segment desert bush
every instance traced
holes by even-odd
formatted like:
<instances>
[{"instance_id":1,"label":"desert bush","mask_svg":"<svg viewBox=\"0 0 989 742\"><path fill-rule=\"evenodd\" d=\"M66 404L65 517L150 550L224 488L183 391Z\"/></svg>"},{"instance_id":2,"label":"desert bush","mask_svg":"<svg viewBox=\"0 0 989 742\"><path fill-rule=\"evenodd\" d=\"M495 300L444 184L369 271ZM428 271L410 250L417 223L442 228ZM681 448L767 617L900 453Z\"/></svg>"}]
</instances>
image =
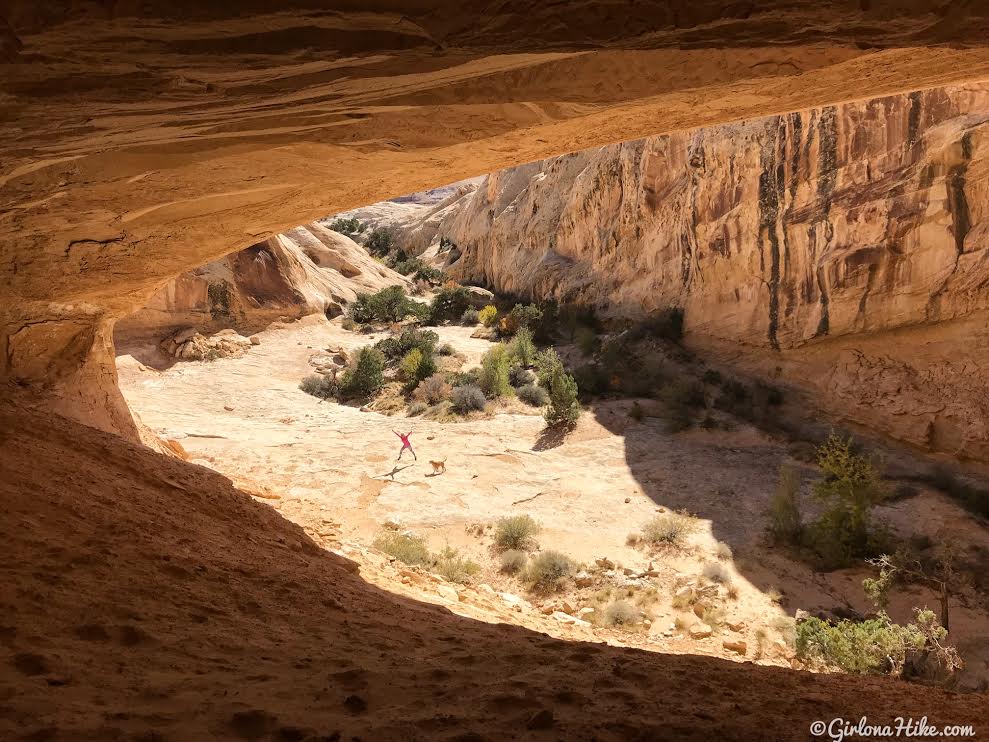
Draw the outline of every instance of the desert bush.
<instances>
[{"instance_id":1,"label":"desert bush","mask_svg":"<svg viewBox=\"0 0 989 742\"><path fill-rule=\"evenodd\" d=\"M561 367L556 370L549 383L549 405L544 415L548 426L562 425L571 426L576 423L581 411L581 407L578 398L578 387L573 377L563 371Z\"/></svg>"},{"instance_id":2,"label":"desert bush","mask_svg":"<svg viewBox=\"0 0 989 742\"><path fill-rule=\"evenodd\" d=\"M356 331L359 327L358 323L350 316L346 316L342 319L341 326L343 330L350 331Z\"/></svg>"},{"instance_id":3,"label":"desert bush","mask_svg":"<svg viewBox=\"0 0 989 742\"><path fill-rule=\"evenodd\" d=\"M490 327L494 325L498 314L497 308L491 305L486 305L478 314L478 321L486 327Z\"/></svg>"},{"instance_id":4,"label":"desert bush","mask_svg":"<svg viewBox=\"0 0 989 742\"><path fill-rule=\"evenodd\" d=\"M408 416L412 417L420 415L428 410L429 405L423 401L415 400L408 405L407 412Z\"/></svg>"},{"instance_id":5,"label":"desert bush","mask_svg":"<svg viewBox=\"0 0 989 742\"><path fill-rule=\"evenodd\" d=\"M586 356L590 356L594 354L600 346L600 341L597 334L592 328L586 327L579 327L576 333L576 343L582 354Z\"/></svg>"},{"instance_id":6,"label":"desert bush","mask_svg":"<svg viewBox=\"0 0 989 742\"><path fill-rule=\"evenodd\" d=\"M321 399L329 399L335 397L339 390L339 386L336 380L331 376L314 375L306 376L300 383L299 388L306 393Z\"/></svg>"},{"instance_id":7,"label":"desert bush","mask_svg":"<svg viewBox=\"0 0 989 742\"><path fill-rule=\"evenodd\" d=\"M444 343L437 348L436 353L441 356L451 356L455 354L455 350L452 344L448 343Z\"/></svg>"},{"instance_id":8,"label":"desert bush","mask_svg":"<svg viewBox=\"0 0 989 742\"><path fill-rule=\"evenodd\" d=\"M377 227L368 232L364 239L363 244L364 248L372 255L381 257L387 255L393 249L393 234L388 228Z\"/></svg>"},{"instance_id":9,"label":"desert bush","mask_svg":"<svg viewBox=\"0 0 989 742\"><path fill-rule=\"evenodd\" d=\"M527 367L534 364L537 356L537 351L533 341L533 336L531 330L526 327L521 326L508 346L508 353L511 359L515 360L523 367Z\"/></svg>"},{"instance_id":10,"label":"desert bush","mask_svg":"<svg viewBox=\"0 0 989 742\"><path fill-rule=\"evenodd\" d=\"M452 389L450 396L451 403L454 410L462 414L466 414L474 410L483 410L486 403L486 398L482 390L477 386L469 383L468 385L456 386Z\"/></svg>"},{"instance_id":11,"label":"desert bush","mask_svg":"<svg viewBox=\"0 0 989 742\"><path fill-rule=\"evenodd\" d=\"M882 612L877 618L859 622L842 620L833 625L814 617L798 622L796 628L796 655L805 660L817 660L851 673L870 674L888 674L901 668L908 649L921 649L926 641L922 633L916 626L901 626L894 623Z\"/></svg>"},{"instance_id":12,"label":"desert bush","mask_svg":"<svg viewBox=\"0 0 989 742\"><path fill-rule=\"evenodd\" d=\"M463 371L456 371L448 373L447 379L453 387L463 386L467 386L471 385L478 386L480 377L481 369L476 367Z\"/></svg>"},{"instance_id":13,"label":"desert bush","mask_svg":"<svg viewBox=\"0 0 989 742\"><path fill-rule=\"evenodd\" d=\"M464 326L475 326L479 321L479 311L476 309L471 307L466 309L461 316L461 324Z\"/></svg>"},{"instance_id":14,"label":"desert bush","mask_svg":"<svg viewBox=\"0 0 989 742\"><path fill-rule=\"evenodd\" d=\"M373 294L359 293L356 300L351 304L348 310L349 316L353 321L363 324L373 322L399 322L409 315L416 316L420 314L423 305L407 297L403 286L389 286Z\"/></svg>"},{"instance_id":15,"label":"desert bush","mask_svg":"<svg viewBox=\"0 0 989 742\"><path fill-rule=\"evenodd\" d=\"M428 565L432 559L424 538L411 534L392 531L385 531L374 540L374 547L408 565Z\"/></svg>"},{"instance_id":16,"label":"desert bush","mask_svg":"<svg viewBox=\"0 0 989 742\"><path fill-rule=\"evenodd\" d=\"M466 557L461 556L457 550L448 546L431 558L430 569L434 572L450 582L463 584L468 582L470 577L480 572L480 565Z\"/></svg>"},{"instance_id":17,"label":"desert bush","mask_svg":"<svg viewBox=\"0 0 989 742\"><path fill-rule=\"evenodd\" d=\"M535 363L539 385L548 388L551 379L557 371L564 371L563 364L555 350L552 348L548 348L538 354Z\"/></svg>"},{"instance_id":18,"label":"desert bush","mask_svg":"<svg viewBox=\"0 0 989 742\"><path fill-rule=\"evenodd\" d=\"M441 373L435 373L420 382L413 393L414 399L431 405L437 404L449 398L453 389Z\"/></svg>"},{"instance_id":19,"label":"desert bush","mask_svg":"<svg viewBox=\"0 0 989 742\"><path fill-rule=\"evenodd\" d=\"M505 335L513 335L522 327L532 330L539 324L543 316L540 308L534 304L524 305L519 303L510 311L508 315L502 318L499 324L499 331Z\"/></svg>"},{"instance_id":20,"label":"desert bush","mask_svg":"<svg viewBox=\"0 0 989 742\"><path fill-rule=\"evenodd\" d=\"M549 395L544 388L532 384L520 387L516 390L517 396L525 403L534 407L543 407L549 403Z\"/></svg>"},{"instance_id":21,"label":"desert bush","mask_svg":"<svg viewBox=\"0 0 989 742\"><path fill-rule=\"evenodd\" d=\"M331 230L352 238L352 239L366 230L367 225L361 222L355 217L346 218L338 217L331 222L328 227Z\"/></svg>"},{"instance_id":22,"label":"desert bush","mask_svg":"<svg viewBox=\"0 0 989 742\"><path fill-rule=\"evenodd\" d=\"M418 348L413 348L403 358L399 365L399 370L402 376L413 388L421 381L436 373L436 362L431 352L427 354Z\"/></svg>"},{"instance_id":23,"label":"desert bush","mask_svg":"<svg viewBox=\"0 0 989 742\"><path fill-rule=\"evenodd\" d=\"M709 580L716 583L730 583L732 578L730 572L724 565L719 562L706 562L702 569L702 575Z\"/></svg>"},{"instance_id":24,"label":"desert bush","mask_svg":"<svg viewBox=\"0 0 989 742\"><path fill-rule=\"evenodd\" d=\"M526 579L530 584L532 590L539 591L550 591L560 589L565 579L576 571L576 564L567 556L559 552L550 550L542 552L531 560L526 571Z\"/></svg>"},{"instance_id":25,"label":"desert bush","mask_svg":"<svg viewBox=\"0 0 989 742\"><path fill-rule=\"evenodd\" d=\"M375 348L370 346L365 346L358 351L353 366L343 372L340 382L340 389L342 394L348 397L370 396L379 390L383 386L385 359L383 354Z\"/></svg>"},{"instance_id":26,"label":"desert bush","mask_svg":"<svg viewBox=\"0 0 989 742\"><path fill-rule=\"evenodd\" d=\"M715 553L717 558L720 560L725 561L731 560L733 556L733 552L729 544L722 541L718 541L716 547Z\"/></svg>"},{"instance_id":27,"label":"desert bush","mask_svg":"<svg viewBox=\"0 0 989 742\"><path fill-rule=\"evenodd\" d=\"M494 540L497 547L504 550L514 549L519 550L531 550L537 547L534 536L541 530L540 524L528 514L502 517L496 522Z\"/></svg>"},{"instance_id":28,"label":"desert bush","mask_svg":"<svg viewBox=\"0 0 989 742\"><path fill-rule=\"evenodd\" d=\"M383 353L387 359L393 360L404 357L413 349L417 349L424 355L432 355L439 340L439 336L434 331L411 328L407 327L397 336L385 338L377 342L374 347Z\"/></svg>"},{"instance_id":29,"label":"desert bush","mask_svg":"<svg viewBox=\"0 0 989 742\"><path fill-rule=\"evenodd\" d=\"M536 373L528 369L518 366L511 368L509 375L510 383L516 388L537 383L538 377Z\"/></svg>"},{"instance_id":30,"label":"desert bush","mask_svg":"<svg viewBox=\"0 0 989 742\"><path fill-rule=\"evenodd\" d=\"M456 320L460 318L470 305L470 295L465 287L454 284L447 284L439 289L434 296L431 305L431 319L433 323Z\"/></svg>"},{"instance_id":31,"label":"desert bush","mask_svg":"<svg viewBox=\"0 0 989 742\"><path fill-rule=\"evenodd\" d=\"M480 387L489 398L496 398L510 395L514 392L509 381L510 357L507 344L501 343L488 350L481 359L481 372L479 380Z\"/></svg>"},{"instance_id":32,"label":"desert bush","mask_svg":"<svg viewBox=\"0 0 989 742\"><path fill-rule=\"evenodd\" d=\"M607 625L616 626L628 625L636 623L639 619L640 615L638 610L631 604L624 600L617 600L609 605L605 610L605 621Z\"/></svg>"},{"instance_id":33,"label":"desert bush","mask_svg":"<svg viewBox=\"0 0 989 742\"><path fill-rule=\"evenodd\" d=\"M768 510L770 535L775 542L780 544L797 545L802 541L804 527L802 520L800 501L800 493L801 485L799 472L793 467L784 464L779 467L779 477L776 491L769 501Z\"/></svg>"},{"instance_id":34,"label":"desert bush","mask_svg":"<svg viewBox=\"0 0 989 742\"><path fill-rule=\"evenodd\" d=\"M528 561L528 557L525 552L517 549L508 549L500 555L500 571L507 574L518 574L523 572Z\"/></svg>"},{"instance_id":35,"label":"desert bush","mask_svg":"<svg viewBox=\"0 0 989 742\"><path fill-rule=\"evenodd\" d=\"M814 485L814 495L826 508L809 527L806 536L807 543L821 558L821 567L827 569L851 566L856 560L879 556L888 544L888 537L884 530L873 523L871 515L872 509L886 498L887 493L875 461L866 456L854 452L852 438L844 439L833 433L818 449L818 464L825 476Z\"/></svg>"},{"instance_id":36,"label":"desert bush","mask_svg":"<svg viewBox=\"0 0 989 742\"><path fill-rule=\"evenodd\" d=\"M658 515L644 525L642 531L643 539L648 543L654 546L667 545L679 546L683 544L687 536L697 531L698 525L695 519L683 512L670 512Z\"/></svg>"}]
</instances>

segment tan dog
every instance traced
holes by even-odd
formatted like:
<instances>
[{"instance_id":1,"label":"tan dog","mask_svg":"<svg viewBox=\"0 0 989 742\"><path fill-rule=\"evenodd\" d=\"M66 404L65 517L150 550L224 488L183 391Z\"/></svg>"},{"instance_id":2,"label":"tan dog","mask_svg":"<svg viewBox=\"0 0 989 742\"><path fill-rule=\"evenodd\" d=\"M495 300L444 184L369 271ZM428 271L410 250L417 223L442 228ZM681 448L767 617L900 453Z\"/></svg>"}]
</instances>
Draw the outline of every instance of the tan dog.
<instances>
[{"instance_id":1,"label":"tan dog","mask_svg":"<svg viewBox=\"0 0 989 742\"><path fill-rule=\"evenodd\" d=\"M433 468L433 474L445 473L446 469L445 464L445 460L441 461L429 461L429 462Z\"/></svg>"}]
</instances>

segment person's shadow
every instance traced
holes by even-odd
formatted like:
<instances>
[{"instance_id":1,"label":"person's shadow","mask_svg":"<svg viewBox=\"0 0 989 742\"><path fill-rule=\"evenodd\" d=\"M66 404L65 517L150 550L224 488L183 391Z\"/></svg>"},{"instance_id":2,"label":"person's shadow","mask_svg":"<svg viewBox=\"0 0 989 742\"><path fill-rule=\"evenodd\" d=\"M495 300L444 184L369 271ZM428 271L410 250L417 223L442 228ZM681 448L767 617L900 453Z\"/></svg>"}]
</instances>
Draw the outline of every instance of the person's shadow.
<instances>
[{"instance_id":1,"label":"person's shadow","mask_svg":"<svg viewBox=\"0 0 989 742\"><path fill-rule=\"evenodd\" d=\"M400 467L396 464L391 471L380 475L377 475L373 478L379 478L390 477L392 481L395 481L395 475L400 472L407 468L411 468L412 464Z\"/></svg>"}]
</instances>

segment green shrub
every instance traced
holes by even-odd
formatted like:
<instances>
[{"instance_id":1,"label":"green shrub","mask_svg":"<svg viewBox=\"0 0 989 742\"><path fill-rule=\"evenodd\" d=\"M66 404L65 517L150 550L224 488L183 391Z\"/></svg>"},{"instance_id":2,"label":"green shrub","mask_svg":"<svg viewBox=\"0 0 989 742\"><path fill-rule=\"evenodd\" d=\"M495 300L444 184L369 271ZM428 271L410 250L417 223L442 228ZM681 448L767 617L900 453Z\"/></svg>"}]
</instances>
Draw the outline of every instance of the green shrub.
<instances>
[{"instance_id":1,"label":"green shrub","mask_svg":"<svg viewBox=\"0 0 989 742\"><path fill-rule=\"evenodd\" d=\"M447 377L451 385L455 387L468 386L478 386L480 377L481 369L476 367L463 371L457 371L449 373Z\"/></svg>"},{"instance_id":2,"label":"green shrub","mask_svg":"<svg viewBox=\"0 0 989 742\"><path fill-rule=\"evenodd\" d=\"M470 304L470 295L465 287L457 285L447 285L439 289L434 296L431 306L431 321L436 323L460 319Z\"/></svg>"},{"instance_id":3,"label":"green shrub","mask_svg":"<svg viewBox=\"0 0 989 742\"><path fill-rule=\"evenodd\" d=\"M424 538L411 534L403 534L391 531L385 531L374 542L374 547L408 565L428 565L431 561L431 556Z\"/></svg>"},{"instance_id":4,"label":"green shrub","mask_svg":"<svg viewBox=\"0 0 989 742\"><path fill-rule=\"evenodd\" d=\"M534 304L525 305L517 304L514 307L509 314L515 319L517 327L525 327L530 329L541 320L543 314L540 308Z\"/></svg>"},{"instance_id":5,"label":"green shrub","mask_svg":"<svg viewBox=\"0 0 989 742\"><path fill-rule=\"evenodd\" d=\"M496 522L494 539L496 545L499 549L531 550L537 547L534 537L541 529L541 525L528 514L502 517Z\"/></svg>"},{"instance_id":6,"label":"green shrub","mask_svg":"<svg viewBox=\"0 0 989 742\"><path fill-rule=\"evenodd\" d=\"M501 554L500 559L500 571L507 574L516 574L520 573L524 570L528 560L527 554L523 551L515 549L509 549Z\"/></svg>"},{"instance_id":7,"label":"green shrub","mask_svg":"<svg viewBox=\"0 0 989 742\"><path fill-rule=\"evenodd\" d=\"M335 397L339 391L339 387L337 381L331 376L314 375L306 376L300 383L299 388L306 393L321 399L329 399Z\"/></svg>"},{"instance_id":8,"label":"green shrub","mask_svg":"<svg viewBox=\"0 0 989 742\"><path fill-rule=\"evenodd\" d=\"M409 315L417 316L421 313L423 305L407 297L403 286L389 286L373 294L359 293L356 300L349 306L349 315L355 321L362 324L373 322L399 322Z\"/></svg>"},{"instance_id":9,"label":"green shrub","mask_svg":"<svg viewBox=\"0 0 989 742\"><path fill-rule=\"evenodd\" d=\"M407 412L408 416L412 417L420 415L427 411L429 406L428 404L422 401L417 400L412 402L408 405Z\"/></svg>"},{"instance_id":10,"label":"green shrub","mask_svg":"<svg viewBox=\"0 0 989 742\"><path fill-rule=\"evenodd\" d=\"M876 618L860 622L842 620L833 625L814 617L798 622L796 628L796 655L805 660L817 660L851 673L870 674L887 674L902 666L907 650L923 648L925 640L923 635L917 627L911 625L906 627L892 623L886 614L882 613Z\"/></svg>"},{"instance_id":11,"label":"green shrub","mask_svg":"<svg viewBox=\"0 0 989 742\"><path fill-rule=\"evenodd\" d=\"M420 382L413 393L415 399L431 405L439 403L449 398L452 390L451 387L442 374L435 373Z\"/></svg>"},{"instance_id":12,"label":"green shrub","mask_svg":"<svg viewBox=\"0 0 989 742\"><path fill-rule=\"evenodd\" d=\"M478 314L478 320L483 326L490 327L494 325L496 321L498 313L496 307L487 304Z\"/></svg>"},{"instance_id":13,"label":"green shrub","mask_svg":"<svg viewBox=\"0 0 989 742\"><path fill-rule=\"evenodd\" d=\"M510 382L512 386L517 388L529 385L533 385L537 383L538 375L531 370L518 366L512 368L509 374Z\"/></svg>"},{"instance_id":14,"label":"green shrub","mask_svg":"<svg viewBox=\"0 0 989 742\"><path fill-rule=\"evenodd\" d=\"M374 347L366 346L358 351L354 365L343 373L340 383L341 393L348 397L357 397L370 396L376 392L383 386L384 380L383 374L385 362L384 355Z\"/></svg>"},{"instance_id":15,"label":"green shrub","mask_svg":"<svg viewBox=\"0 0 989 742\"><path fill-rule=\"evenodd\" d=\"M468 308L463 313L461 317L461 324L465 326L475 326L479 321L479 311L474 308Z\"/></svg>"},{"instance_id":16,"label":"green shrub","mask_svg":"<svg viewBox=\"0 0 989 742\"><path fill-rule=\"evenodd\" d=\"M409 328L405 328L400 335L382 339L373 346L383 353L385 357L392 360L404 357L414 349L418 349L424 356L433 354L440 337L434 331Z\"/></svg>"},{"instance_id":17,"label":"green shrub","mask_svg":"<svg viewBox=\"0 0 989 742\"><path fill-rule=\"evenodd\" d=\"M455 350L453 346L449 343L444 343L438 347L436 353L441 356L451 356L455 354Z\"/></svg>"},{"instance_id":18,"label":"green shrub","mask_svg":"<svg viewBox=\"0 0 989 742\"><path fill-rule=\"evenodd\" d=\"M549 395L544 388L532 384L520 387L516 390L517 396L525 403L534 407L543 407L549 403Z\"/></svg>"},{"instance_id":19,"label":"green shrub","mask_svg":"<svg viewBox=\"0 0 989 742\"><path fill-rule=\"evenodd\" d=\"M462 414L466 414L474 410L483 410L486 403L486 398L483 392L478 386L470 384L471 385L455 386L452 391L450 397L453 409Z\"/></svg>"},{"instance_id":20,"label":"green shrub","mask_svg":"<svg viewBox=\"0 0 989 742\"><path fill-rule=\"evenodd\" d=\"M600 342L597 334L592 328L586 327L580 327L576 333L576 340L578 347L584 356L588 356L592 355L597 351L600 346Z\"/></svg>"},{"instance_id":21,"label":"green shrub","mask_svg":"<svg viewBox=\"0 0 989 742\"><path fill-rule=\"evenodd\" d=\"M581 412L581 408L578 398L578 387L573 377L563 372L562 367L555 372L549 383L549 405L545 413L546 422L550 426L560 425L565 426L571 426L575 424Z\"/></svg>"},{"instance_id":22,"label":"green shrub","mask_svg":"<svg viewBox=\"0 0 989 742\"><path fill-rule=\"evenodd\" d=\"M359 327L358 323L350 316L346 316L342 319L341 326L343 330L350 331L356 331Z\"/></svg>"},{"instance_id":23,"label":"green shrub","mask_svg":"<svg viewBox=\"0 0 989 742\"><path fill-rule=\"evenodd\" d=\"M873 525L871 516L872 510L886 498L887 493L875 461L854 452L852 438L844 439L833 433L818 449L818 464L825 476L814 485L814 495L826 508L810 527L807 534L809 544L822 559L821 567L827 569L850 566L858 560L878 556L888 545L888 537L884 530Z\"/></svg>"},{"instance_id":24,"label":"green shrub","mask_svg":"<svg viewBox=\"0 0 989 742\"><path fill-rule=\"evenodd\" d=\"M769 501L768 510L770 523L769 528L770 535L777 544L799 545L802 541L804 527L802 521L800 502L800 493L801 485L799 472L793 467L784 464L779 467L779 479L776 491Z\"/></svg>"},{"instance_id":25,"label":"green shrub","mask_svg":"<svg viewBox=\"0 0 989 742\"><path fill-rule=\"evenodd\" d=\"M436 364L432 353L425 354L418 348L413 348L403 358L399 365L399 370L403 378L413 387L421 381L436 373Z\"/></svg>"},{"instance_id":26,"label":"green shrub","mask_svg":"<svg viewBox=\"0 0 989 742\"><path fill-rule=\"evenodd\" d=\"M536 361L536 366L539 385L548 388L551 380L557 372L563 372L564 368L561 360L556 352L553 348L548 348L538 354Z\"/></svg>"},{"instance_id":27,"label":"green shrub","mask_svg":"<svg viewBox=\"0 0 989 742\"><path fill-rule=\"evenodd\" d=\"M639 619L640 615L638 610L630 603L624 600L619 600L610 604L605 610L605 624L612 626L617 626L630 625L636 623Z\"/></svg>"},{"instance_id":28,"label":"green shrub","mask_svg":"<svg viewBox=\"0 0 989 742\"><path fill-rule=\"evenodd\" d=\"M494 346L485 353L481 361L481 372L479 380L480 387L488 398L496 398L511 395L513 391L509 380L510 356L507 346L503 343Z\"/></svg>"},{"instance_id":29,"label":"green shrub","mask_svg":"<svg viewBox=\"0 0 989 742\"><path fill-rule=\"evenodd\" d=\"M463 584L468 582L470 577L480 572L480 565L473 561L460 555L458 551L450 547L446 547L432 558L431 570L450 582Z\"/></svg>"},{"instance_id":30,"label":"green shrub","mask_svg":"<svg viewBox=\"0 0 989 742\"><path fill-rule=\"evenodd\" d=\"M561 588L565 579L576 571L576 564L567 556L559 552L550 550L540 553L531 560L526 571L526 579L532 590L543 591L557 590Z\"/></svg>"},{"instance_id":31,"label":"green shrub","mask_svg":"<svg viewBox=\"0 0 989 742\"><path fill-rule=\"evenodd\" d=\"M366 230L367 225L361 222L355 217L346 218L338 217L331 222L328 227L331 230L354 239Z\"/></svg>"},{"instance_id":32,"label":"green shrub","mask_svg":"<svg viewBox=\"0 0 989 742\"><path fill-rule=\"evenodd\" d=\"M537 356L537 350L534 344L531 330L526 327L520 327L515 336L508 346L508 353L510 358L516 361L523 367L527 367L534 364Z\"/></svg>"},{"instance_id":33,"label":"green shrub","mask_svg":"<svg viewBox=\"0 0 989 742\"><path fill-rule=\"evenodd\" d=\"M688 536L698 530L698 525L695 519L683 512L670 512L658 515L644 525L642 531L642 539L653 546L669 545L676 546L682 546Z\"/></svg>"},{"instance_id":34,"label":"green shrub","mask_svg":"<svg viewBox=\"0 0 989 742\"><path fill-rule=\"evenodd\" d=\"M363 246L371 255L378 256L384 256L391 252L393 245L393 237L392 233L388 228L376 227L370 231L364 239Z\"/></svg>"}]
</instances>

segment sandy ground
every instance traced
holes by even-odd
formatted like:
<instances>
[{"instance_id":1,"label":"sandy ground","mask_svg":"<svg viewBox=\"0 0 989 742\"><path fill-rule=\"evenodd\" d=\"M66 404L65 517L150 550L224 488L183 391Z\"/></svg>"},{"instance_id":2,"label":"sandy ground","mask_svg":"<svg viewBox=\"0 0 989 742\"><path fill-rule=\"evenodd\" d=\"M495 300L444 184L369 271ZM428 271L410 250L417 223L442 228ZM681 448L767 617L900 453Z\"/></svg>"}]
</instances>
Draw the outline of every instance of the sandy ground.
<instances>
[{"instance_id":1,"label":"sandy ground","mask_svg":"<svg viewBox=\"0 0 989 742\"><path fill-rule=\"evenodd\" d=\"M667 433L664 419L647 417L639 424L628 418L629 401L608 401L582 417L578 428L561 446L546 448L541 444L542 418L531 414L497 414L489 419L451 424L394 417L316 399L298 390L299 379L311 372L308 357L327 348L353 349L384 336L350 333L318 316L296 323L271 328L245 356L206 363L181 363L159 372L126 355L118 358L120 384L132 409L160 436L180 441L192 461L212 467L261 497L320 543L359 560L382 562L368 546L387 521L426 536L434 550L452 545L484 567L478 582L514 595L525 591L515 580L498 574L489 532L471 529L510 514L529 513L544 526L539 545L564 552L590 566L601 557L638 572L652 566L657 574L645 583L661 596L651 609L651 625L632 632L578 628L580 637L667 651L704 653L736 658L721 642L742 639L754 648L759 629L769 634L760 663L790 663L792 650L776 643L788 634L780 619L800 609L868 608L861 591L862 570L820 575L764 546L765 507L786 448L749 427L735 431ZM727 620L743 627L694 642L671 625L678 616L688 627L700 619L673 608L669 599L685 578L696 577L714 557L717 541L728 543L734 555L727 565L740 595L724 602ZM968 544L989 545L985 530L941 495L929 492L883 509L884 514L902 533L922 532ZM626 537L664 509L685 509L698 516L700 527L685 549L656 555L626 545ZM969 661L968 674L975 682L986 673L987 613L968 601L952 608L953 637ZM474 365L490 343L470 337L471 328L445 327L437 331ZM496 611L497 617L563 636L576 629L543 624L538 598L524 612ZM411 431L419 461L394 461L401 445L392 430ZM894 618L907 619L911 605L934 599L914 592L892 607ZM402 586L395 571L380 584L421 597L420 583ZM591 604L591 590L564 596L574 609ZM446 459L447 473L434 477L427 461ZM594 590L626 584L620 579L596 584ZM461 600L477 603L477 590Z\"/></svg>"}]
</instances>

